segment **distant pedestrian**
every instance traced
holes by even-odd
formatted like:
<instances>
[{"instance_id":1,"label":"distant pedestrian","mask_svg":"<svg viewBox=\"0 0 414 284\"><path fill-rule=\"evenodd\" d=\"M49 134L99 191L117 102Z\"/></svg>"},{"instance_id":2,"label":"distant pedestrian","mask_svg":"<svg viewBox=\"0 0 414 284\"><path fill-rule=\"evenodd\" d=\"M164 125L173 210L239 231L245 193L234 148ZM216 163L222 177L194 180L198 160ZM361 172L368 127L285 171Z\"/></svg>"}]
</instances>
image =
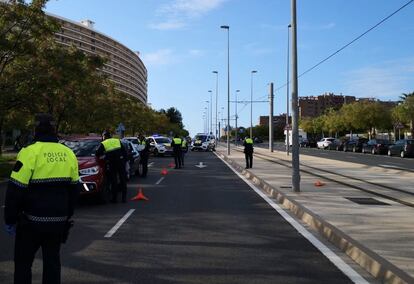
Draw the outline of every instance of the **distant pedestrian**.
<instances>
[{"instance_id":1,"label":"distant pedestrian","mask_svg":"<svg viewBox=\"0 0 414 284\"><path fill-rule=\"evenodd\" d=\"M182 141L182 145L181 150L182 148L182 152L181 161L183 167L184 165L185 155L188 151L188 145L186 139L187 138L183 138Z\"/></svg>"},{"instance_id":2,"label":"distant pedestrian","mask_svg":"<svg viewBox=\"0 0 414 284\"><path fill-rule=\"evenodd\" d=\"M142 170L141 177L145 177L147 176L148 168L149 151L150 147L150 142L143 136L145 135L140 134L139 137L138 141L139 145L141 145L142 150L139 151L140 157L140 162L142 166Z\"/></svg>"},{"instance_id":3,"label":"distant pedestrian","mask_svg":"<svg viewBox=\"0 0 414 284\"><path fill-rule=\"evenodd\" d=\"M182 139L177 135L175 135L171 144L172 148L173 148L173 152L175 163L175 169L181 168L182 166Z\"/></svg>"},{"instance_id":4,"label":"distant pedestrian","mask_svg":"<svg viewBox=\"0 0 414 284\"><path fill-rule=\"evenodd\" d=\"M243 144L244 148L245 157L246 163L246 169L252 168L253 162L253 141L248 135L245 139Z\"/></svg>"},{"instance_id":5,"label":"distant pedestrian","mask_svg":"<svg viewBox=\"0 0 414 284\"><path fill-rule=\"evenodd\" d=\"M127 151L124 147L119 139L113 138L109 131L105 131L103 134L103 140L100 145L96 152L96 156L99 157L105 156L108 178L111 185L112 198L111 202L116 204L117 200L117 192L120 191L122 192L122 202L126 203L127 187L126 182L127 176L125 163L127 162L128 158Z\"/></svg>"},{"instance_id":6,"label":"distant pedestrian","mask_svg":"<svg viewBox=\"0 0 414 284\"><path fill-rule=\"evenodd\" d=\"M6 194L4 216L7 232L11 235L16 234L14 258L15 265L14 274L14 283L32 283L32 264L37 251L42 248L43 268L42 283L61 283L61 274L60 251L61 243L66 242L70 227L74 224L70 219L74 213L74 209L80 185L79 181L78 164L77 158L71 149L58 142L52 116L47 114L36 115L36 122L34 143L21 149L17 157L17 161L12 171Z\"/></svg>"}]
</instances>

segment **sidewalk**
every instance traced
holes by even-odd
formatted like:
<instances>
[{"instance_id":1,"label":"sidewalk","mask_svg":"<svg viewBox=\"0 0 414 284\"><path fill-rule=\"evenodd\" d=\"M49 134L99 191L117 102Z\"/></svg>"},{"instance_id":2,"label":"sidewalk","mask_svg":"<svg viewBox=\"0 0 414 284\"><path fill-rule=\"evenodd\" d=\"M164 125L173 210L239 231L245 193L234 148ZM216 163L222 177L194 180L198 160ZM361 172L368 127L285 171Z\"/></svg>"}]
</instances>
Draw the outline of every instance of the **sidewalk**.
<instances>
[{"instance_id":1,"label":"sidewalk","mask_svg":"<svg viewBox=\"0 0 414 284\"><path fill-rule=\"evenodd\" d=\"M301 192L296 193L291 190L291 169L279 164L255 156L253 163L253 169L244 170L245 162L243 153L232 148L231 155L227 156L226 148L219 146L216 152L241 173L250 179L300 219L308 224L349 256L356 262L383 283L414 283L414 227L413 222L414 208L383 198L367 193L343 184L321 179L306 173L301 172ZM363 179L369 181L380 183L386 183L391 186L414 192L412 184L414 173L407 173L396 170L392 170L345 162L338 162L327 159L301 155L301 163ZM276 161L285 160L290 160L286 153L277 151L271 153L265 149L255 148L255 153ZM385 205L363 205L350 201L347 197L370 197L387 204ZM401 193L393 193L395 198L402 198L405 202L414 204L414 198ZM348 179L348 181L364 187L370 187L370 185ZM325 185L319 188L313 184L320 179ZM367 190L379 190L373 186Z\"/></svg>"}]
</instances>

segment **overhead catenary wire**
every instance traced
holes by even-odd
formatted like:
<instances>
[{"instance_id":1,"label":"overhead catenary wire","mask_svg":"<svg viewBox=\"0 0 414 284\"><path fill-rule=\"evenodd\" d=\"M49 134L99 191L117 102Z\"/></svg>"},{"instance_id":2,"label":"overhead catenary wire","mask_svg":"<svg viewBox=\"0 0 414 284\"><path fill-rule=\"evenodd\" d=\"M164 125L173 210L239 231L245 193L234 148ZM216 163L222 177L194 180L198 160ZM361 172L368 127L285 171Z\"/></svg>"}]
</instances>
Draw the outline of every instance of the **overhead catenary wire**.
<instances>
[{"instance_id":1,"label":"overhead catenary wire","mask_svg":"<svg viewBox=\"0 0 414 284\"><path fill-rule=\"evenodd\" d=\"M298 79L299 78L310 72L318 67L342 51L346 48L354 43L382 24L389 19L411 4L414 2L414 0L411 0L384 18L376 24L343 46L334 52L303 72L298 75ZM283 88L285 88L290 81L289 82L282 85L276 88L274 91L277 91ZM265 97L268 95L260 97L261 98Z\"/></svg>"}]
</instances>

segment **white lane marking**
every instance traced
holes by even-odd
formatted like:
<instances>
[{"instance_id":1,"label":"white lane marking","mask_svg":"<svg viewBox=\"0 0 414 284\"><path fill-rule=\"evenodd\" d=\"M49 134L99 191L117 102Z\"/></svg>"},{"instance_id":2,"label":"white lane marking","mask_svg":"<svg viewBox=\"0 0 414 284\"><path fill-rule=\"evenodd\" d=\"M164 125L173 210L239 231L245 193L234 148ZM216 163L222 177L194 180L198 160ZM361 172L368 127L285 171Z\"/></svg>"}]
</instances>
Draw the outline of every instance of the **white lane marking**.
<instances>
[{"instance_id":1,"label":"white lane marking","mask_svg":"<svg viewBox=\"0 0 414 284\"><path fill-rule=\"evenodd\" d=\"M360 284L370 284L366 280L340 258L331 250L321 242L305 228L293 218L283 209L266 195L258 188L253 184L245 177L235 170L230 164L215 153L227 166L247 184L260 196L273 208L288 222L304 237L309 241L324 255L340 270L355 283Z\"/></svg>"},{"instance_id":2,"label":"white lane marking","mask_svg":"<svg viewBox=\"0 0 414 284\"><path fill-rule=\"evenodd\" d=\"M165 177L162 177L154 184L159 185Z\"/></svg>"},{"instance_id":3,"label":"white lane marking","mask_svg":"<svg viewBox=\"0 0 414 284\"><path fill-rule=\"evenodd\" d=\"M154 163L155 162L150 162L148 165L148 167L152 167Z\"/></svg>"},{"instance_id":4,"label":"white lane marking","mask_svg":"<svg viewBox=\"0 0 414 284\"><path fill-rule=\"evenodd\" d=\"M400 168L400 167L392 165L383 164L379 164L380 167L391 168Z\"/></svg>"},{"instance_id":5,"label":"white lane marking","mask_svg":"<svg viewBox=\"0 0 414 284\"><path fill-rule=\"evenodd\" d=\"M104 237L107 238L111 238L113 234L117 231L128 218L135 210L136 209L130 209L116 224L116 225L109 230Z\"/></svg>"}]
</instances>

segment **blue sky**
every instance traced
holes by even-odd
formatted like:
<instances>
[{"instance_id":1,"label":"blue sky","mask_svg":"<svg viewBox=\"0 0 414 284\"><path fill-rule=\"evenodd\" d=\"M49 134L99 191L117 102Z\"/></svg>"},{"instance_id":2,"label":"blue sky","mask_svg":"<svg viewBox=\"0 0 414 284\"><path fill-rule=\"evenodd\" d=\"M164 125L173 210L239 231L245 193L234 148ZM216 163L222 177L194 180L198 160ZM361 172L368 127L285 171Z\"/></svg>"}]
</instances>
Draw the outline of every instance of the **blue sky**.
<instances>
[{"instance_id":1,"label":"blue sky","mask_svg":"<svg viewBox=\"0 0 414 284\"><path fill-rule=\"evenodd\" d=\"M286 0L110 0L50 0L45 11L76 21L89 19L95 22L95 29L121 42L133 50L139 51L148 71L148 101L155 110L174 106L182 112L185 125L192 135L204 131L203 113L210 97L208 90L213 90L213 121L215 121L215 96L216 78L213 70L219 71L218 112L224 111L223 116L227 117L227 33L219 26L230 25L231 100L234 100L235 90L239 90L238 100L250 100L251 80L251 70L259 71L254 76L253 100L263 100L267 98L268 83L274 82L276 89L286 83L287 26L290 21L290 1ZM412 20L414 12L414 4L411 4L379 27L316 69L299 79L299 96L315 96L326 92L363 97L373 97L383 100L397 100L400 94L414 91L414 24ZM298 0L298 68L300 74L405 4L409 0ZM286 87L278 89L275 95L275 114L286 113ZM239 125L248 127L250 123L250 105L238 104ZM259 115L268 115L268 103L254 103L253 108L253 125L258 124ZM234 116L234 103L231 104L231 115Z\"/></svg>"}]
</instances>

